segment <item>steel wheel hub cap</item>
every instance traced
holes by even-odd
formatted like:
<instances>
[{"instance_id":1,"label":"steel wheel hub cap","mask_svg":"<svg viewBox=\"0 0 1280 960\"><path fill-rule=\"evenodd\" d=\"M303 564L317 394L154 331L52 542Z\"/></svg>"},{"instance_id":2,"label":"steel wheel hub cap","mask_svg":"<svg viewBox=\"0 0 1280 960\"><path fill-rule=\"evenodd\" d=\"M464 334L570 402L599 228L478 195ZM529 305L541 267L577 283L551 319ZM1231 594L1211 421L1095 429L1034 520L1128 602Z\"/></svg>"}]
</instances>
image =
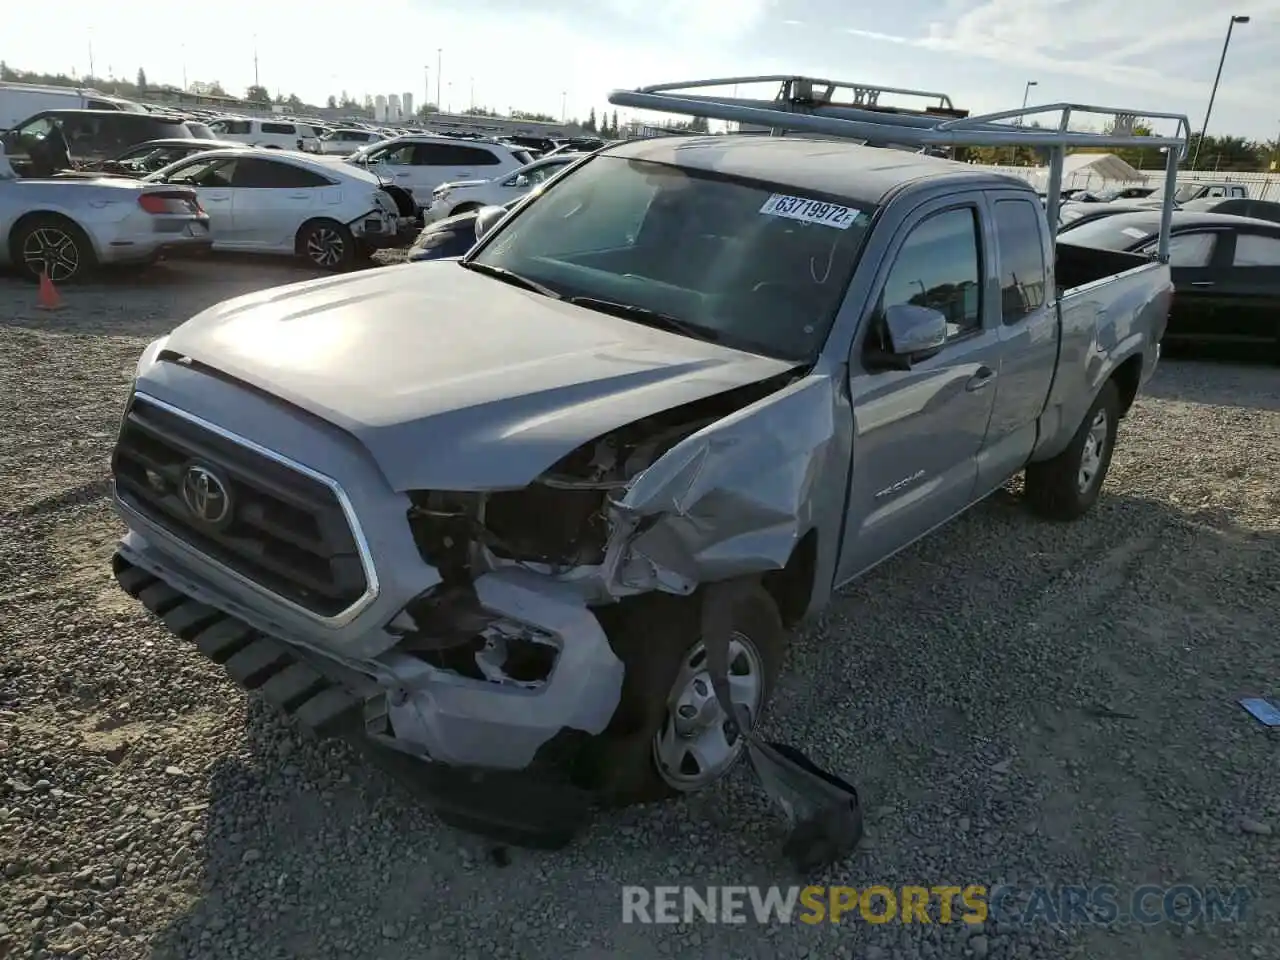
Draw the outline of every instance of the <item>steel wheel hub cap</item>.
<instances>
[{"instance_id":1,"label":"steel wheel hub cap","mask_svg":"<svg viewBox=\"0 0 1280 960\"><path fill-rule=\"evenodd\" d=\"M687 654L667 698L667 715L653 742L654 761L661 776L671 786L684 792L700 789L724 775L739 757L745 745L743 737L726 729L729 720L717 701L708 671L705 645L699 641ZM757 719L763 695L763 665L754 644L743 634L737 632L731 637L729 649L729 693L741 725L749 729Z\"/></svg>"},{"instance_id":2,"label":"steel wheel hub cap","mask_svg":"<svg viewBox=\"0 0 1280 960\"><path fill-rule=\"evenodd\" d=\"M54 282L68 279L79 270L79 252L72 237L60 228L46 227L34 231L24 242L22 254L24 264L37 275L44 274Z\"/></svg>"},{"instance_id":3,"label":"steel wheel hub cap","mask_svg":"<svg viewBox=\"0 0 1280 960\"><path fill-rule=\"evenodd\" d=\"M1108 438L1108 422L1105 410L1099 410L1089 428L1082 451L1078 476L1078 488L1081 493L1087 492L1095 482L1100 470L1102 458Z\"/></svg>"},{"instance_id":4,"label":"steel wheel hub cap","mask_svg":"<svg viewBox=\"0 0 1280 960\"><path fill-rule=\"evenodd\" d=\"M334 230L327 228L321 228L312 231L307 241L307 250L309 258L316 264L327 267L335 266L341 262L345 245L342 237Z\"/></svg>"}]
</instances>

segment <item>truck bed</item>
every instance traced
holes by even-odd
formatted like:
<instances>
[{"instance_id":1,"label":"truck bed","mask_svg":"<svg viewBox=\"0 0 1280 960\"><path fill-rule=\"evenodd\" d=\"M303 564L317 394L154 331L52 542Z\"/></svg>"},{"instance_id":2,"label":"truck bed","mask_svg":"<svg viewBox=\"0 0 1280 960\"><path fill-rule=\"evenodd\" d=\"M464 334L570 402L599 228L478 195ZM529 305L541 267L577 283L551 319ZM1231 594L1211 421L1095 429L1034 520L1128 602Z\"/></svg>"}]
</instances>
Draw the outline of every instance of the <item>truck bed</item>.
<instances>
[{"instance_id":1,"label":"truck bed","mask_svg":"<svg viewBox=\"0 0 1280 960\"><path fill-rule=\"evenodd\" d=\"M1076 288L1152 263L1151 259L1144 255L1075 245L1059 241L1056 245L1055 272L1057 288L1060 296Z\"/></svg>"}]
</instances>

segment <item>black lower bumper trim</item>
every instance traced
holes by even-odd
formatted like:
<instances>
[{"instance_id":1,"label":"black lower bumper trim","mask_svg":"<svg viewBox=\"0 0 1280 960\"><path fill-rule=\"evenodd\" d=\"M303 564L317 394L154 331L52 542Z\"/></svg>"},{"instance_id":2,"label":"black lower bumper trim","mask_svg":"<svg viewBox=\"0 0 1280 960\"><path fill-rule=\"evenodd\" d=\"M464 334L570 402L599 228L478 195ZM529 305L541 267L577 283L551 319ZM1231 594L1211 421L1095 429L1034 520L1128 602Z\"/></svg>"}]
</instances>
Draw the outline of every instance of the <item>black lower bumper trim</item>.
<instances>
[{"instance_id":1,"label":"black lower bumper trim","mask_svg":"<svg viewBox=\"0 0 1280 960\"><path fill-rule=\"evenodd\" d=\"M445 824L501 843L538 849L558 849L569 843L589 818L591 795L551 776L528 771L499 771L449 766L420 760L369 740L361 735L363 700L295 655L288 645L259 632L242 621L188 597L168 583L137 566L118 552L113 559L113 571L121 589L138 599L176 635L193 643L202 655L222 666L239 686L261 694L270 704L319 735L342 735L374 766L384 771L419 800L431 806Z\"/></svg>"}]
</instances>

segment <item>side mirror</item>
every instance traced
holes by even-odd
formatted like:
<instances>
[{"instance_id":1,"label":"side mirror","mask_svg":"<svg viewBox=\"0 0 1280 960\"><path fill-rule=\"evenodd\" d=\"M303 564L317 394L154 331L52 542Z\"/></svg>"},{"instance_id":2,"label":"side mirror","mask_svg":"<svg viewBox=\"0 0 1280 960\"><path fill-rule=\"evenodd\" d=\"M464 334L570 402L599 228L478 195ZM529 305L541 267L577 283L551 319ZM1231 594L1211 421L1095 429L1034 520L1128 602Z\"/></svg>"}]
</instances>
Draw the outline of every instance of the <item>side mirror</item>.
<instances>
[{"instance_id":1,"label":"side mirror","mask_svg":"<svg viewBox=\"0 0 1280 960\"><path fill-rule=\"evenodd\" d=\"M481 239L501 220L505 217L508 211L502 206L485 206L480 209L475 219L475 231L477 242Z\"/></svg>"},{"instance_id":2,"label":"side mirror","mask_svg":"<svg viewBox=\"0 0 1280 960\"><path fill-rule=\"evenodd\" d=\"M530 181L527 175L520 175L515 178L514 186L521 188L529 186Z\"/></svg>"},{"instance_id":3,"label":"side mirror","mask_svg":"<svg viewBox=\"0 0 1280 960\"><path fill-rule=\"evenodd\" d=\"M886 308L883 318L884 328L887 337L886 352L881 352L875 357L876 365L894 369L910 369L912 364L936 354L946 343L948 335L946 315L932 308L909 304L898 304Z\"/></svg>"}]
</instances>

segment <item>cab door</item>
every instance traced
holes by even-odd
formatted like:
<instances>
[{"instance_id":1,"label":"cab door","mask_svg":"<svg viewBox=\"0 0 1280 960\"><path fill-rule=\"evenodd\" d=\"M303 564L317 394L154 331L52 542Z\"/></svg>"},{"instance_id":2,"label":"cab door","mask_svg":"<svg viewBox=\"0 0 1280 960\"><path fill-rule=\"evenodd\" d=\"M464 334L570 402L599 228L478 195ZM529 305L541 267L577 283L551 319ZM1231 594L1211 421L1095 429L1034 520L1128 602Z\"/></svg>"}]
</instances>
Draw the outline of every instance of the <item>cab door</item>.
<instances>
[{"instance_id":1,"label":"cab door","mask_svg":"<svg viewBox=\"0 0 1280 960\"><path fill-rule=\"evenodd\" d=\"M975 498L979 458L990 421L999 375L1001 343L990 256L986 256L983 199L980 193L955 195L920 206L902 226L879 277L869 316L864 316L849 367L849 390L854 422L853 462L845 528L837 579L846 581L918 539L965 508ZM866 360L884 336L884 309L899 304L925 306L942 312L948 319L948 341L938 353L904 370L871 369Z\"/></svg>"},{"instance_id":2,"label":"cab door","mask_svg":"<svg viewBox=\"0 0 1280 960\"><path fill-rule=\"evenodd\" d=\"M233 212L232 195L232 180L237 162L234 158L221 158L209 159L198 156L188 162L174 168L164 178L164 182L194 186L201 205L209 216L210 235L215 245L234 245L237 241L237 227Z\"/></svg>"}]
</instances>

